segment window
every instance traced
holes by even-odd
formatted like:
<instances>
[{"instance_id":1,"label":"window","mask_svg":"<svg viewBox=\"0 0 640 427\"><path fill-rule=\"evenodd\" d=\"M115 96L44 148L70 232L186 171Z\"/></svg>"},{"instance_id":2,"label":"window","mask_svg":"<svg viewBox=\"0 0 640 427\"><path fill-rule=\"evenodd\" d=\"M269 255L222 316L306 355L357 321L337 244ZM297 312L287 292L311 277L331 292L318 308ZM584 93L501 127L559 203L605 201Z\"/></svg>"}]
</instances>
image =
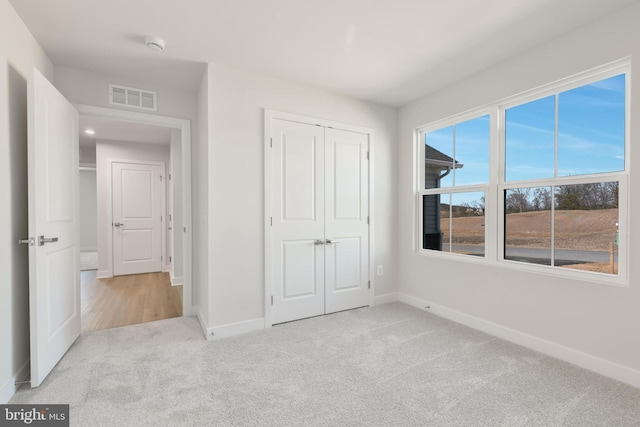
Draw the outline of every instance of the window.
<instances>
[{"instance_id":1,"label":"window","mask_svg":"<svg viewBox=\"0 0 640 427\"><path fill-rule=\"evenodd\" d=\"M625 109L626 102L625 73L613 76L504 109L505 131L505 176L502 192L504 196L504 259L551 266L612 274L618 274L618 241L620 182L625 179Z\"/></svg>"},{"instance_id":2,"label":"window","mask_svg":"<svg viewBox=\"0 0 640 427\"><path fill-rule=\"evenodd\" d=\"M490 115L483 115L478 117L441 127L420 132L421 139L422 191L422 249L478 256L484 256L485 248L484 207L486 190L489 180Z\"/></svg>"},{"instance_id":3,"label":"window","mask_svg":"<svg viewBox=\"0 0 640 427\"><path fill-rule=\"evenodd\" d=\"M514 267L544 269L555 274L586 277L617 283L625 282L627 229L626 198L629 175L625 155L628 148L627 125L628 107L627 84L628 62L602 68L499 103L475 114L468 114L417 129L419 161L419 222L419 252L432 254L436 251L479 256L490 262L504 263Z\"/></svg>"}]
</instances>

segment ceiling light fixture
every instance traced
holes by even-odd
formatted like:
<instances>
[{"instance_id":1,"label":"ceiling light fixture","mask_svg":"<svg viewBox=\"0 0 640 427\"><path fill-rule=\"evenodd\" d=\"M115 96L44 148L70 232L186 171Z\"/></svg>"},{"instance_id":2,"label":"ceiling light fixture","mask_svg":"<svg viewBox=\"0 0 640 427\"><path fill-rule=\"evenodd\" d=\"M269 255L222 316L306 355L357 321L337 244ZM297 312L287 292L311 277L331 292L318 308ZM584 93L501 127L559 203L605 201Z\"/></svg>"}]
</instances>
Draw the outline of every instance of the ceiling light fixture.
<instances>
[{"instance_id":1,"label":"ceiling light fixture","mask_svg":"<svg viewBox=\"0 0 640 427\"><path fill-rule=\"evenodd\" d=\"M150 36L145 38L145 44L149 49L157 51L163 51L165 47L165 41L157 37L152 37Z\"/></svg>"},{"instance_id":2,"label":"ceiling light fixture","mask_svg":"<svg viewBox=\"0 0 640 427\"><path fill-rule=\"evenodd\" d=\"M92 129L86 129L84 132L85 134L90 135L94 135L95 133L96 132Z\"/></svg>"}]
</instances>

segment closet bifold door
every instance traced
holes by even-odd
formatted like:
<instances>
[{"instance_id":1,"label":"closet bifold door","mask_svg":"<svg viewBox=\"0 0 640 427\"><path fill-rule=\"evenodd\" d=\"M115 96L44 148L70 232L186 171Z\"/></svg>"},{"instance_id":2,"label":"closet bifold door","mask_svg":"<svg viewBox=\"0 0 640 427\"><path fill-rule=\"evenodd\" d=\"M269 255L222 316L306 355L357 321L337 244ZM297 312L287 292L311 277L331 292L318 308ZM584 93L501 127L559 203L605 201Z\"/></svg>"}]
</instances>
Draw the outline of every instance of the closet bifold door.
<instances>
[{"instance_id":1,"label":"closet bifold door","mask_svg":"<svg viewBox=\"0 0 640 427\"><path fill-rule=\"evenodd\" d=\"M325 249L324 238L325 218L324 193L325 189L324 128L295 122L273 119L272 124L272 208L273 222L271 238L272 264L272 289L273 295L272 320L273 324L324 314L325 310Z\"/></svg>"},{"instance_id":2,"label":"closet bifold door","mask_svg":"<svg viewBox=\"0 0 640 427\"><path fill-rule=\"evenodd\" d=\"M335 129L327 128L325 134L325 314L369 305L368 275L369 241L368 208L369 204L368 173L368 161L369 137L365 134Z\"/></svg>"}]
</instances>

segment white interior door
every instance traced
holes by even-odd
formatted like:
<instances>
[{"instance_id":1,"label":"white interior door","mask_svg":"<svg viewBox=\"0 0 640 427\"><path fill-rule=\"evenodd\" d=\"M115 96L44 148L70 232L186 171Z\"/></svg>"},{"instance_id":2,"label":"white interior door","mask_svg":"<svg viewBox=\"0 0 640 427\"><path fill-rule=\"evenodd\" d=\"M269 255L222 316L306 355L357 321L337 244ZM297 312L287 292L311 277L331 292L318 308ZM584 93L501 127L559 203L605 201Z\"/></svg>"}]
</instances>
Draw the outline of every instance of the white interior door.
<instances>
[{"instance_id":1,"label":"white interior door","mask_svg":"<svg viewBox=\"0 0 640 427\"><path fill-rule=\"evenodd\" d=\"M74 108L47 80L44 76L34 69L33 78L29 90L28 184L29 192L29 235L32 240L29 247L30 339L31 387L38 387L80 334L81 326L79 266L79 231L78 114Z\"/></svg>"},{"instance_id":2,"label":"white interior door","mask_svg":"<svg viewBox=\"0 0 640 427\"><path fill-rule=\"evenodd\" d=\"M161 240L162 216L162 166L154 164L122 163L112 162L112 169L113 270L115 275L137 274L162 271L162 244Z\"/></svg>"},{"instance_id":3,"label":"white interior door","mask_svg":"<svg viewBox=\"0 0 640 427\"><path fill-rule=\"evenodd\" d=\"M324 243L324 227L324 128L280 120L274 120L272 153L274 190L272 226L273 297L272 322L277 323L324 314Z\"/></svg>"},{"instance_id":4,"label":"white interior door","mask_svg":"<svg viewBox=\"0 0 640 427\"><path fill-rule=\"evenodd\" d=\"M274 324L368 305L369 235L368 214L368 135L282 120L273 119L272 126L271 171L272 199L271 265L273 297L271 315Z\"/></svg>"},{"instance_id":5,"label":"white interior door","mask_svg":"<svg viewBox=\"0 0 640 427\"><path fill-rule=\"evenodd\" d=\"M327 128L325 132L325 161L326 165L325 215L325 271L326 313L330 313L369 305L369 230L368 217L369 213L368 162L367 155L369 147L368 135L349 131Z\"/></svg>"}]
</instances>

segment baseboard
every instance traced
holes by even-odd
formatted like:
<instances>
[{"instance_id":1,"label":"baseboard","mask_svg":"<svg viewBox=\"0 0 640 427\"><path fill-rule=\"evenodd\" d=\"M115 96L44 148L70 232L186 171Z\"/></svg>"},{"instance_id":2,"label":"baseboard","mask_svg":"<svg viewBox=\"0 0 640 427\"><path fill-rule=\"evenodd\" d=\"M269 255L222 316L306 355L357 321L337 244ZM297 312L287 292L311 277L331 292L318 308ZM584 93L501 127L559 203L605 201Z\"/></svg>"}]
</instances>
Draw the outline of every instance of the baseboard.
<instances>
[{"instance_id":1,"label":"baseboard","mask_svg":"<svg viewBox=\"0 0 640 427\"><path fill-rule=\"evenodd\" d=\"M0 404L7 404L16 392L20 386L15 384L18 381L23 381L29 376L30 370L30 362L28 359L20 368L17 373L4 384L0 390Z\"/></svg>"},{"instance_id":2,"label":"baseboard","mask_svg":"<svg viewBox=\"0 0 640 427\"><path fill-rule=\"evenodd\" d=\"M172 277L171 280L171 285L174 286L179 286L183 285L183 277Z\"/></svg>"},{"instance_id":3,"label":"baseboard","mask_svg":"<svg viewBox=\"0 0 640 427\"><path fill-rule=\"evenodd\" d=\"M241 322L218 326L211 328L211 332L208 336L208 339L214 340L231 337L233 336L251 332L264 329L265 327L265 322L264 318L260 318Z\"/></svg>"},{"instance_id":4,"label":"baseboard","mask_svg":"<svg viewBox=\"0 0 640 427\"><path fill-rule=\"evenodd\" d=\"M199 306L193 306L192 309L192 313L194 313L202 329L204 335L207 340L211 336L212 332L211 328L209 328L207 323L201 311Z\"/></svg>"},{"instance_id":5,"label":"baseboard","mask_svg":"<svg viewBox=\"0 0 640 427\"><path fill-rule=\"evenodd\" d=\"M578 366L631 385L640 388L640 371L558 344L482 319L402 293L398 293L398 301L432 313L439 316L484 332Z\"/></svg>"},{"instance_id":6,"label":"baseboard","mask_svg":"<svg viewBox=\"0 0 640 427\"><path fill-rule=\"evenodd\" d=\"M80 248L80 252L95 252L99 249L97 247L93 246L89 247L82 247Z\"/></svg>"},{"instance_id":7,"label":"baseboard","mask_svg":"<svg viewBox=\"0 0 640 427\"><path fill-rule=\"evenodd\" d=\"M112 276L108 270L98 270L96 274L96 278L111 278Z\"/></svg>"},{"instance_id":8,"label":"baseboard","mask_svg":"<svg viewBox=\"0 0 640 427\"><path fill-rule=\"evenodd\" d=\"M398 294L394 292L395 293L391 293L375 296L374 305L378 305L395 302L398 301Z\"/></svg>"}]
</instances>

